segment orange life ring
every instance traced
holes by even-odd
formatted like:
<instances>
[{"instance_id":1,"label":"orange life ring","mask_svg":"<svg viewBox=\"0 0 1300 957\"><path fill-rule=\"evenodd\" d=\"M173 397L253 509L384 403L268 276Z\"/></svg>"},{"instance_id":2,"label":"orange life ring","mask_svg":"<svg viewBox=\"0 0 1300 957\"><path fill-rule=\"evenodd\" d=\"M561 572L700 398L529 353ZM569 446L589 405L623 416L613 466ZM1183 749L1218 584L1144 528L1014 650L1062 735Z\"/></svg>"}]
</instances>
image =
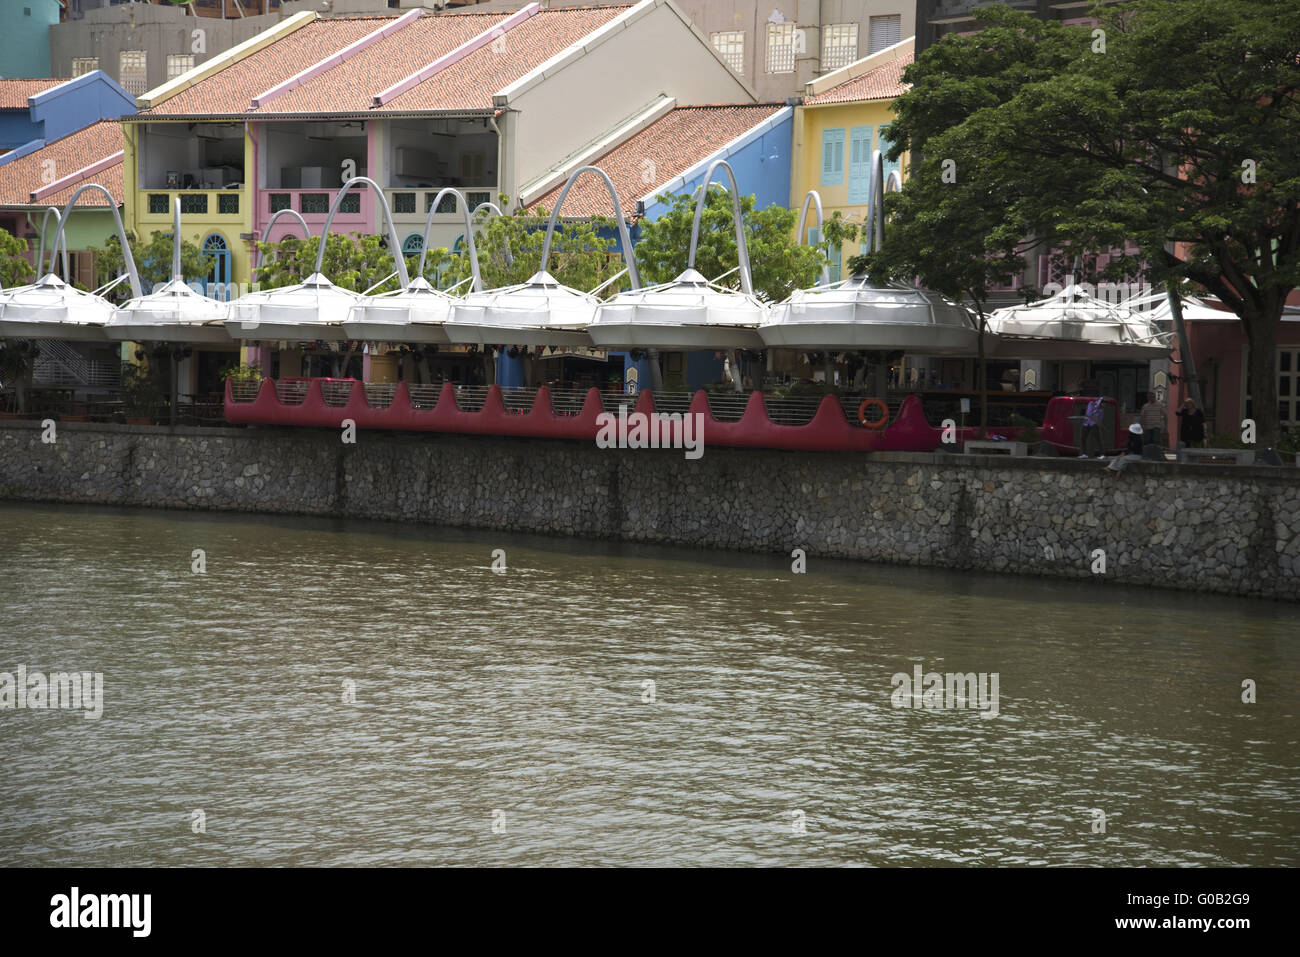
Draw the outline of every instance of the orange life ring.
<instances>
[{"instance_id":1,"label":"orange life ring","mask_svg":"<svg viewBox=\"0 0 1300 957\"><path fill-rule=\"evenodd\" d=\"M858 418L861 425L866 428L874 430L881 430L885 428L889 417L888 408L885 402L878 398L873 397L863 400L858 409ZM867 408L875 408L879 410L880 417L869 422L865 419Z\"/></svg>"}]
</instances>

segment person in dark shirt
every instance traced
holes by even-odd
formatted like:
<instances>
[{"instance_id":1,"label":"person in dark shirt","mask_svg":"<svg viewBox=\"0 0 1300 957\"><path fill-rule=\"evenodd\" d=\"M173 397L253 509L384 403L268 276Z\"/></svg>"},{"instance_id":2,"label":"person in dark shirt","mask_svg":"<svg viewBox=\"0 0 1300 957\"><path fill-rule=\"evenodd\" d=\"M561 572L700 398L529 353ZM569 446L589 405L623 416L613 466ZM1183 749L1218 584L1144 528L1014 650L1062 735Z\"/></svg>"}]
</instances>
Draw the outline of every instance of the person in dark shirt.
<instances>
[{"instance_id":1,"label":"person in dark shirt","mask_svg":"<svg viewBox=\"0 0 1300 957\"><path fill-rule=\"evenodd\" d=\"M1188 447L1202 447L1205 437L1205 417L1203 411L1197 408L1195 401L1188 397L1176 414L1179 418L1179 437L1182 444Z\"/></svg>"},{"instance_id":2,"label":"person in dark shirt","mask_svg":"<svg viewBox=\"0 0 1300 957\"><path fill-rule=\"evenodd\" d=\"M1114 457L1107 469L1113 474L1117 475L1133 462L1142 460L1144 440L1144 431L1139 423L1135 423L1129 426L1129 434L1125 454Z\"/></svg>"}]
</instances>

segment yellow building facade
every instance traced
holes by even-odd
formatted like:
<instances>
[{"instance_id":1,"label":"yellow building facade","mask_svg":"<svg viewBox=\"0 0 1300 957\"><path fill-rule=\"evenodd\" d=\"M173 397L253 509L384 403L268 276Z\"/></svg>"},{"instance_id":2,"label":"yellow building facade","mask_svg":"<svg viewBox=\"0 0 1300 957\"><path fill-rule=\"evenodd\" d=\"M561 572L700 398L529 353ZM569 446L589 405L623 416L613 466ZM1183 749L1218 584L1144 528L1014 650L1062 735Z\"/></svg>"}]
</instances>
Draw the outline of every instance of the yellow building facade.
<instances>
[{"instance_id":1,"label":"yellow building facade","mask_svg":"<svg viewBox=\"0 0 1300 957\"><path fill-rule=\"evenodd\" d=\"M902 70L913 61L913 37L808 83L803 103L795 111L790 206L799 209L810 189L819 193L825 218L829 220L837 211L845 221L862 224L866 222L870 201L870 168L873 151L887 152L891 145L887 131L894 118L893 102L906 88L901 79ZM861 250L861 242L847 244L839 251L832 250L832 280L843 278L845 263ZM885 161L886 176L892 170L905 177L908 158L906 154L897 162ZM817 240L815 217L810 210L804 239Z\"/></svg>"}]
</instances>

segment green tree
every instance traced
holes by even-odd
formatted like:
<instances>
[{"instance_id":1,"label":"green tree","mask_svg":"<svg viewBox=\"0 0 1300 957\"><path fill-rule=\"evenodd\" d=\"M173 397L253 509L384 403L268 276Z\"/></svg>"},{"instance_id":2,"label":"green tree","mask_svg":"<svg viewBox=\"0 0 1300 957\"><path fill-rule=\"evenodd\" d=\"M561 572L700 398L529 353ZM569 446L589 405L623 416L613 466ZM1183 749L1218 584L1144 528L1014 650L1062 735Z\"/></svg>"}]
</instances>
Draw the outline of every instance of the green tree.
<instances>
[{"instance_id":1,"label":"green tree","mask_svg":"<svg viewBox=\"0 0 1300 957\"><path fill-rule=\"evenodd\" d=\"M550 212L539 207L535 213L520 209L510 216L497 216L483 210L475 219L475 242L484 288L488 289L524 283L539 271ZM617 227L613 220L604 216L580 220L559 220L553 237L548 271L561 284L584 291L595 289L625 268L615 238ZM441 275L444 288L471 276L468 248L462 248L453 253L444 248L430 249L426 264L426 276ZM630 285L625 277L604 288L601 294L608 294Z\"/></svg>"},{"instance_id":2,"label":"green tree","mask_svg":"<svg viewBox=\"0 0 1300 957\"><path fill-rule=\"evenodd\" d=\"M755 195L741 196L740 204L755 293L771 302L783 300L796 289L812 287L828 260L828 248L858 238L858 225L845 222L837 213L823 225L824 240L811 246L799 243L794 236L797 212L777 204L755 212ZM687 268L696 201L692 193L658 197L660 202L672 204L666 213L643 226L635 251L643 283L649 285L670 281ZM734 268L738 263L730 193L710 189L702 217L695 269L711 280ZM724 283L739 289L739 276L733 273Z\"/></svg>"},{"instance_id":3,"label":"green tree","mask_svg":"<svg viewBox=\"0 0 1300 957\"><path fill-rule=\"evenodd\" d=\"M171 279L174 246L171 232L153 231L148 243L141 244L135 234L128 230L127 236L140 280L146 294L155 286ZM125 262L118 237L114 235L109 237L103 248L91 246L88 250L93 253L95 284L98 288L125 272ZM187 280L205 277L211 266L211 256L205 253L194 243L183 240L181 251L182 273ZM114 287L106 296L112 301L122 302L130 298L132 294L126 282Z\"/></svg>"},{"instance_id":4,"label":"green tree","mask_svg":"<svg viewBox=\"0 0 1300 957\"><path fill-rule=\"evenodd\" d=\"M1068 255L1138 244L1139 255L1113 261L1108 277L1141 268L1154 284L1189 281L1222 299L1240 318L1249 344L1254 413L1262 443L1276 442L1279 424L1274 363L1281 316L1287 295L1300 284L1300 152L1294 148L1300 124L1300 6L1288 0L1132 0L1094 9L1100 31L1042 21L1000 6L978 10L984 31L968 37L948 37L926 50L904 74L912 88L896 101L891 159L911 150L914 165L901 193L886 199L892 228L877 267L898 276L915 275L938 290L978 293L995 271L1016 272L1027 249L1063 247Z\"/></svg>"},{"instance_id":5,"label":"green tree","mask_svg":"<svg viewBox=\"0 0 1300 957\"><path fill-rule=\"evenodd\" d=\"M373 294L398 289L398 280L393 274L396 268L394 258L379 235L347 236L331 233L327 239L321 271L336 286L362 293L378 285ZM254 278L262 288L273 288L297 284L313 273L320 245L319 237L305 239L289 236L275 243L263 242L258 244L260 264L254 271ZM413 276L419 259L408 257L406 261L409 273Z\"/></svg>"},{"instance_id":6,"label":"green tree","mask_svg":"<svg viewBox=\"0 0 1300 957\"><path fill-rule=\"evenodd\" d=\"M27 283L34 275L34 269L23 255L29 248L28 242L20 237L13 236L4 229L0 229L0 285L6 288Z\"/></svg>"}]
</instances>

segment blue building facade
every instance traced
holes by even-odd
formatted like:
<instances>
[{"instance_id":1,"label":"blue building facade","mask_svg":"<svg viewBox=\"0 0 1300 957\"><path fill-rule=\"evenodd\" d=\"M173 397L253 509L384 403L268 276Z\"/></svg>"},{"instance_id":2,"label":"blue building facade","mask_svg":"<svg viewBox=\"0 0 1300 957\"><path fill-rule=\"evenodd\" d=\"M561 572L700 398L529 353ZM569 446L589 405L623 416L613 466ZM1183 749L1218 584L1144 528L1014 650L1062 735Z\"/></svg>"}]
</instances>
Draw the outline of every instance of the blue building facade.
<instances>
[{"instance_id":1,"label":"blue building facade","mask_svg":"<svg viewBox=\"0 0 1300 957\"><path fill-rule=\"evenodd\" d=\"M137 109L135 98L104 72L97 70L42 91L30 98L26 109L0 111L0 149L12 150L0 157L0 167L62 138L103 120L134 114Z\"/></svg>"},{"instance_id":2,"label":"blue building facade","mask_svg":"<svg viewBox=\"0 0 1300 957\"><path fill-rule=\"evenodd\" d=\"M682 174L641 199L645 220L653 221L670 210L671 204L659 200L664 195L692 194L701 186L709 166L718 159L724 160L732 167L741 196L755 195L754 210L762 210L774 204L784 206L789 200L791 190L794 110L786 107L687 170ZM681 370L665 370L665 379L681 378L690 392L722 378L723 357L711 351L686 353ZM625 382L630 392L649 387L652 381L649 363L643 356L635 360L627 353L610 353L623 358ZM634 245L640 238L640 225L631 234ZM722 181L722 177L715 173L714 182Z\"/></svg>"}]
</instances>

